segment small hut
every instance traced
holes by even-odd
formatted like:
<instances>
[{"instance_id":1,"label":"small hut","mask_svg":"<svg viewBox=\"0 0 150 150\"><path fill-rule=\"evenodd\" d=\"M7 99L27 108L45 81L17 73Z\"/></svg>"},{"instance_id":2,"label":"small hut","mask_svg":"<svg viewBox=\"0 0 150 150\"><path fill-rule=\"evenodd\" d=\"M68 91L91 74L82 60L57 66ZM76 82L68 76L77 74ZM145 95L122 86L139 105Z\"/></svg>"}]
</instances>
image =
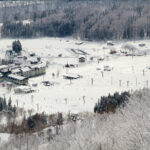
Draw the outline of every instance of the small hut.
<instances>
[{"instance_id":1,"label":"small hut","mask_svg":"<svg viewBox=\"0 0 150 150\"><path fill-rule=\"evenodd\" d=\"M80 58L79 56L79 61L80 63L84 63L86 60L85 56L81 56Z\"/></svg>"},{"instance_id":2,"label":"small hut","mask_svg":"<svg viewBox=\"0 0 150 150\"><path fill-rule=\"evenodd\" d=\"M107 45L109 46L113 46L115 44L111 41L107 41Z\"/></svg>"}]
</instances>

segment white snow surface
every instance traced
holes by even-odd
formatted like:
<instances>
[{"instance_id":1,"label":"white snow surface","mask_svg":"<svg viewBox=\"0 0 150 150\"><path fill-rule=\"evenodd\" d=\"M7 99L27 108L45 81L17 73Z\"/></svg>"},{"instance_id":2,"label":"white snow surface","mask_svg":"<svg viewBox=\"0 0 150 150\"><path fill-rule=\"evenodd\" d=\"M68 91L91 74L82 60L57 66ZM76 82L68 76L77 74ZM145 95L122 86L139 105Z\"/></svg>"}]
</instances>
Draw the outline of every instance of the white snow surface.
<instances>
[{"instance_id":1,"label":"white snow surface","mask_svg":"<svg viewBox=\"0 0 150 150\"><path fill-rule=\"evenodd\" d=\"M45 112L49 114L53 113L60 112L66 113L70 111L75 113L87 111L93 112L93 109L95 104L101 96L111 94L117 91L130 91L150 86L150 70L146 69L147 66L150 66L150 57L149 53L150 45L150 40L136 41L131 41L127 42L123 41L119 42L113 42L116 44L113 46L107 46L106 42L93 42L83 41L82 40L83 44L79 45L75 43L82 41L77 40L70 38L41 38L37 39L20 39L23 49L27 52L35 52L38 56L42 57L43 61L48 61L49 65L44 76L41 76L34 78L29 79L29 84L36 92L28 94L15 94L13 88L11 91L7 89L7 86L3 87L1 82L0 87L0 95L8 98L11 96L13 103L15 106L18 100L18 106L23 107L25 110L32 109L36 112ZM120 50L124 50L123 45L128 43L136 46L138 52L147 52L147 56L125 56L120 53ZM0 39L0 57L3 58L6 50L11 48L12 42L16 39ZM70 49L79 49L84 51L89 54L85 63L78 63L78 55L73 53ZM63 75L67 73L76 74L83 76L83 77L72 81L64 79ZM67 63L72 64L78 64L78 67L70 68L67 69L63 66ZM44 86L43 81L49 81L55 85L53 86ZM109 66L113 69L110 71L103 71L104 66ZM118 53L114 55L110 55L109 53L111 49L116 50ZM105 57L105 60L98 63L97 58L101 57ZM144 47L140 47L137 45L141 43L145 43L147 45ZM36 88L31 86L35 83L39 84ZM62 58L57 56L62 53ZM90 57L95 57L91 62ZM53 78L52 73L56 74ZM59 76L56 75L59 71ZM103 78L102 75L102 70L103 72Z\"/></svg>"},{"instance_id":2,"label":"white snow surface","mask_svg":"<svg viewBox=\"0 0 150 150\"><path fill-rule=\"evenodd\" d=\"M3 145L6 141L7 143L10 136L10 134L4 133L0 133L0 147L2 143Z\"/></svg>"}]
</instances>

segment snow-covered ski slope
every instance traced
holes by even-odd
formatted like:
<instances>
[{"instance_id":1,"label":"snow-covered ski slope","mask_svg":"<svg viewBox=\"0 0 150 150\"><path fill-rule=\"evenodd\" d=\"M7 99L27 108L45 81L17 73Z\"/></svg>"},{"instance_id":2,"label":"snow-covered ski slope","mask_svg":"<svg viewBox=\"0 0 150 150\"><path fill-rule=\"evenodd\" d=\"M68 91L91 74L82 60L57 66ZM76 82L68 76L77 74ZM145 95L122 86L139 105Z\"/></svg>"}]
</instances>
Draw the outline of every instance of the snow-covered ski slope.
<instances>
[{"instance_id":1,"label":"snow-covered ski slope","mask_svg":"<svg viewBox=\"0 0 150 150\"><path fill-rule=\"evenodd\" d=\"M11 96L13 103L15 106L18 100L18 106L25 108L26 110L33 109L34 111L50 113L62 112L67 113L68 111L75 112L79 112L88 111L92 112L95 104L101 96L118 91L120 92L125 90L130 91L150 86L150 70L145 67L150 66L150 57L149 53L150 45L150 40L123 42L125 41L118 42L114 42L115 46L107 46L106 42L92 42L75 40L70 38L40 38L38 39L20 39L23 49L27 52L35 52L38 56L42 57L43 61L49 62L49 65L44 76L40 76L38 77L29 79L29 84L36 92L28 94L15 94L13 88L10 92L5 85L5 87L2 87L2 82L0 85L0 95L5 96L9 98ZM144 52L148 55L138 56L126 56L119 51L129 51L123 48L125 44L133 45L136 49L136 53ZM16 39L0 39L0 56L3 57L5 56L5 51L11 48L12 41ZM79 55L75 54L71 49L79 49L89 54L86 57L86 62L82 64L78 62ZM63 75L67 73L78 74L83 77L78 79L70 81L63 78ZM70 68L65 68L64 65L68 63L69 64L79 65L78 67ZM43 81L49 81L55 85L53 86L44 86ZM117 51L117 54L111 55L109 53L111 49ZM112 71L104 71L104 66L108 66ZM98 61L96 60L102 57L105 57L104 61ZM142 43L146 44L143 48L138 45ZM36 87L32 87L33 82L39 85ZM63 57L58 57L61 53ZM53 72L56 76L52 77ZM93 56L93 60L89 59ZM133 50L130 52L133 53Z\"/></svg>"}]
</instances>

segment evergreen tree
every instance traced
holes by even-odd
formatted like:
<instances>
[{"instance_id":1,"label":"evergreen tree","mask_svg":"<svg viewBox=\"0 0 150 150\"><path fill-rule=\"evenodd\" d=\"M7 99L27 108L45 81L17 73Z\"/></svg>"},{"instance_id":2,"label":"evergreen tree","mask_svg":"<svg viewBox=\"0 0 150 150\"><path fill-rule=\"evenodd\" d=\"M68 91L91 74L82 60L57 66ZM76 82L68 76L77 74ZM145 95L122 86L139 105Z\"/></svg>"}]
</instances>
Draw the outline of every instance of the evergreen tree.
<instances>
[{"instance_id":1,"label":"evergreen tree","mask_svg":"<svg viewBox=\"0 0 150 150\"><path fill-rule=\"evenodd\" d=\"M12 102L11 97L9 97L8 104L8 110L11 110L12 106L11 108L11 104Z\"/></svg>"},{"instance_id":2,"label":"evergreen tree","mask_svg":"<svg viewBox=\"0 0 150 150\"><path fill-rule=\"evenodd\" d=\"M13 51L17 52L15 53L20 53L22 49L22 46L19 40L18 41L14 41L12 44L12 47Z\"/></svg>"},{"instance_id":3,"label":"evergreen tree","mask_svg":"<svg viewBox=\"0 0 150 150\"><path fill-rule=\"evenodd\" d=\"M130 94L128 92L124 92L120 94L117 92L112 95L109 94L109 95L105 97L106 96L102 96L101 98L102 99L97 101L99 102L95 104L94 110L95 114L97 112L101 113L102 112L114 112L116 108L121 106L125 106L126 101L128 101L128 97L130 97Z\"/></svg>"},{"instance_id":4,"label":"evergreen tree","mask_svg":"<svg viewBox=\"0 0 150 150\"><path fill-rule=\"evenodd\" d=\"M3 109L6 110L7 108L6 98L4 96L3 101Z\"/></svg>"}]
</instances>

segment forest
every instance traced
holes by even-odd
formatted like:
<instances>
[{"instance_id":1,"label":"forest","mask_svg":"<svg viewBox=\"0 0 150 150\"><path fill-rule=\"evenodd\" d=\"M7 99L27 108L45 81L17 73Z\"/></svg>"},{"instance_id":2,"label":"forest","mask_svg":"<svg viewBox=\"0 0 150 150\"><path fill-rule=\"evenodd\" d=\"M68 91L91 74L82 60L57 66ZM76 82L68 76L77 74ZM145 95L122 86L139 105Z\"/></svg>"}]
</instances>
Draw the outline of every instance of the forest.
<instances>
[{"instance_id":1,"label":"forest","mask_svg":"<svg viewBox=\"0 0 150 150\"><path fill-rule=\"evenodd\" d=\"M120 94L117 92L116 91L113 95L103 96L97 101L99 102L95 104L94 110L95 114L96 112L100 113L109 112L115 112L117 108L126 106L127 101L128 103L128 98L130 97L130 93L128 92L123 92Z\"/></svg>"},{"instance_id":2,"label":"forest","mask_svg":"<svg viewBox=\"0 0 150 150\"><path fill-rule=\"evenodd\" d=\"M32 4L32 7L27 9L27 5L24 5L23 10L27 13L14 13L13 18L5 20L6 17L2 17L3 19L3 25L1 30L3 38L11 37L16 38L22 38L47 37L62 37L71 36L82 39L87 40L106 40L110 39L114 40L127 39L141 39L150 37L150 16L149 1L133 0L112 0L114 1L107 0L103 1L99 0L92 1L88 0L82 1L69 0L59 1L42 1L42 4L36 3ZM25 23L22 21L27 19L31 22L29 23ZM15 8L20 10L20 6L15 6ZM9 14L5 12L4 16Z\"/></svg>"}]
</instances>

